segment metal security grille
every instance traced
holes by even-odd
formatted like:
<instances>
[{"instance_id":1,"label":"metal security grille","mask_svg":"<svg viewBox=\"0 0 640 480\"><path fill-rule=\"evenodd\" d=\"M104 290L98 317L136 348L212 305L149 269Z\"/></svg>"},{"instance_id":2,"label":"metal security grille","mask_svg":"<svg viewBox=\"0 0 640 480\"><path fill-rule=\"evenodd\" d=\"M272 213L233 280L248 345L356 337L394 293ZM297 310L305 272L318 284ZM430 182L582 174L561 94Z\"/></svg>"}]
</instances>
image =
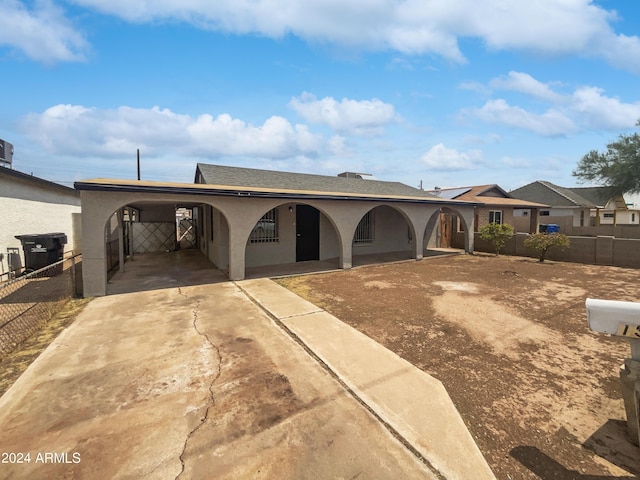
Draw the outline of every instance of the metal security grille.
<instances>
[{"instance_id":1,"label":"metal security grille","mask_svg":"<svg viewBox=\"0 0 640 480\"><path fill-rule=\"evenodd\" d=\"M250 237L250 243L256 244L265 243L276 243L279 241L278 226L278 211L276 207L268 212L257 222L252 231Z\"/></svg>"},{"instance_id":2,"label":"metal security grille","mask_svg":"<svg viewBox=\"0 0 640 480\"><path fill-rule=\"evenodd\" d=\"M365 244L369 244L373 243L374 239L374 216L372 211L369 211L360 221L356 229L354 236L353 244L360 245Z\"/></svg>"},{"instance_id":3,"label":"metal security grille","mask_svg":"<svg viewBox=\"0 0 640 480\"><path fill-rule=\"evenodd\" d=\"M196 244L196 234L195 223L194 219L190 218L183 218L179 220L178 229L178 240L181 249L195 248Z\"/></svg>"},{"instance_id":4,"label":"metal security grille","mask_svg":"<svg viewBox=\"0 0 640 480\"><path fill-rule=\"evenodd\" d=\"M175 249L176 245L176 224L172 222L132 222L133 236L133 241L134 253L151 253L171 251Z\"/></svg>"}]
</instances>

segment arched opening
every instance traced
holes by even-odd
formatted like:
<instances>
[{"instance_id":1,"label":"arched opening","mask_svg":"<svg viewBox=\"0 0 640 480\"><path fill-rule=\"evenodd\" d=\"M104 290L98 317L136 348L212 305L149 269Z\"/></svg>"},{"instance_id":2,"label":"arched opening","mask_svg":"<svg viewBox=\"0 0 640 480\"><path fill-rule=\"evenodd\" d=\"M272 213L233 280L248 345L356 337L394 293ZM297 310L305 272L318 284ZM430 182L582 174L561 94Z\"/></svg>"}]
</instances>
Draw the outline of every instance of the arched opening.
<instances>
[{"instance_id":1,"label":"arched opening","mask_svg":"<svg viewBox=\"0 0 640 480\"><path fill-rule=\"evenodd\" d=\"M446 207L442 207L432 215L427 224L425 232L424 256L436 255L445 252L449 252L464 251L468 249L468 237L467 233L469 228L465 219L457 210Z\"/></svg>"},{"instance_id":2,"label":"arched opening","mask_svg":"<svg viewBox=\"0 0 640 480\"><path fill-rule=\"evenodd\" d=\"M173 286L177 283L185 284L196 284L211 280L214 268L213 255L210 235L214 232L211 220L215 210L224 219L223 215L212 206L200 203L176 203L165 201L142 200L119 207L107 220L104 228L105 250L105 264L107 281L106 293L110 294L136 290L143 290Z\"/></svg>"},{"instance_id":3,"label":"arched opening","mask_svg":"<svg viewBox=\"0 0 640 480\"><path fill-rule=\"evenodd\" d=\"M330 217L320 209L308 203L289 202L280 204L264 212L255 224L246 241L245 250L245 273L247 278L269 275L280 275L337 269L340 250L340 243L336 228Z\"/></svg>"},{"instance_id":4,"label":"arched opening","mask_svg":"<svg viewBox=\"0 0 640 480\"><path fill-rule=\"evenodd\" d=\"M371 209L363 215L355 230L352 243L353 266L411 259L413 252L414 233L410 224L400 210L388 205L380 205Z\"/></svg>"}]
</instances>

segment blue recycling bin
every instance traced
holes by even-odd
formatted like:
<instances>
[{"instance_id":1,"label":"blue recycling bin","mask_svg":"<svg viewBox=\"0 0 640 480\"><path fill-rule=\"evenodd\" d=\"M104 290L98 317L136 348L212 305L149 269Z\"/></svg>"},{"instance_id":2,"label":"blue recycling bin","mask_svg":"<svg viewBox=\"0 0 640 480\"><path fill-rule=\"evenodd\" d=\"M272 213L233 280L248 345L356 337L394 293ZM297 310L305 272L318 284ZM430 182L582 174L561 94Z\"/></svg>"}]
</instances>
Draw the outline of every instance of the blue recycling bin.
<instances>
[{"instance_id":1,"label":"blue recycling bin","mask_svg":"<svg viewBox=\"0 0 640 480\"><path fill-rule=\"evenodd\" d=\"M559 231L559 225L555 224L548 224L547 227L546 233L550 234L553 233L558 233Z\"/></svg>"}]
</instances>

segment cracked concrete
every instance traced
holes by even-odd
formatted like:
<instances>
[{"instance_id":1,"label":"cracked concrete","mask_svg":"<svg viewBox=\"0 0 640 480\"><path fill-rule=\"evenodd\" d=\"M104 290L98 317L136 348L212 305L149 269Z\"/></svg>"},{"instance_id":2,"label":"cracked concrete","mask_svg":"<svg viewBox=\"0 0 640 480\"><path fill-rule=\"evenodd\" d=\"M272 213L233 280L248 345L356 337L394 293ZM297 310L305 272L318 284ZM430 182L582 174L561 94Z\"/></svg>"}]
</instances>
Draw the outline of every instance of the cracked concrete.
<instances>
[{"instance_id":1,"label":"cracked concrete","mask_svg":"<svg viewBox=\"0 0 640 480\"><path fill-rule=\"evenodd\" d=\"M179 252L174 256L164 255L155 259L138 256L110 285L111 296L94 299L74 322L34 363L0 400L0 452L59 453L79 453L79 463L0 464L0 479L171 478L210 479L278 478L305 479L325 478L412 479L436 477L296 343L238 289L195 253Z\"/></svg>"},{"instance_id":2,"label":"cracked concrete","mask_svg":"<svg viewBox=\"0 0 640 480\"><path fill-rule=\"evenodd\" d=\"M185 440L183 448L179 458L182 466L180 473L176 476L176 480L180 478L184 472L185 466L184 456L190 439L204 423L206 423L209 417L210 408L215 404L215 398L213 389L213 385L220 376L221 372L222 358L219 347L215 344L207 334L200 331L197 324L198 318L198 312L200 303L198 300L192 311L193 320L192 324L195 331L206 340L207 344L211 347L217 356L218 360L218 367L208 389L210 393L209 402L203 407L205 410L205 414L202 418L200 423L191 431ZM187 298L189 297L179 288L179 293Z\"/></svg>"}]
</instances>

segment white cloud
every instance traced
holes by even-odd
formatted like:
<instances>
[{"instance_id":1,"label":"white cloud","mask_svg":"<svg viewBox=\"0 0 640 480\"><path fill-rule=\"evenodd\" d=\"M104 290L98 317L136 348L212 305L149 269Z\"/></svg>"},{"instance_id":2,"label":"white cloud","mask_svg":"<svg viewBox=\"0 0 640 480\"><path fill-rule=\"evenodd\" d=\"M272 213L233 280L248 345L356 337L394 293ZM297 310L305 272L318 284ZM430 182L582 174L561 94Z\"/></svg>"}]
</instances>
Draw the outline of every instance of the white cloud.
<instances>
[{"instance_id":1,"label":"white cloud","mask_svg":"<svg viewBox=\"0 0 640 480\"><path fill-rule=\"evenodd\" d=\"M480 151L476 150L470 150L466 152L461 152L454 149L447 148L444 144L441 143L434 146L421 156L421 161L429 168L436 170L452 171L457 170L465 170L474 168L476 163L482 159L482 155Z\"/></svg>"},{"instance_id":2,"label":"white cloud","mask_svg":"<svg viewBox=\"0 0 640 480\"><path fill-rule=\"evenodd\" d=\"M314 155L323 147L323 138L310 132L306 125L292 125L283 117L272 116L259 126L248 124L227 114L222 114L215 117L204 113L196 118L156 107L149 109L140 109L124 106L114 110L104 110L74 105L56 105L39 114L30 114L23 120L22 127L26 135L38 142L50 153L74 156L120 157L133 155L138 147L144 151L146 156L157 157L170 154L210 157L225 156L244 156L277 158L293 158L299 155Z\"/></svg>"},{"instance_id":3,"label":"white cloud","mask_svg":"<svg viewBox=\"0 0 640 480\"><path fill-rule=\"evenodd\" d=\"M583 87L576 90L571 97L571 101L570 108L580 116L586 126L593 128L626 129L633 127L640 117L640 102L632 103L623 103L619 99L605 96L603 89L592 87Z\"/></svg>"},{"instance_id":4,"label":"white cloud","mask_svg":"<svg viewBox=\"0 0 640 480\"><path fill-rule=\"evenodd\" d=\"M492 88L518 91L540 99L555 103L561 103L564 99L563 95L557 93L551 89L548 85L538 81L526 73L511 71L508 75L492 79L489 84Z\"/></svg>"},{"instance_id":5,"label":"white cloud","mask_svg":"<svg viewBox=\"0 0 640 480\"><path fill-rule=\"evenodd\" d=\"M334 135L328 140L327 144L327 148L330 154L334 156L343 157L353 156L353 150L347 145L346 138L342 136L338 135Z\"/></svg>"},{"instance_id":6,"label":"white cloud","mask_svg":"<svg viewBox=\"0 0 640 480\"><path fill-rule=\"evenodd\" d=\"M486 102L482 108L471 110L470 113L475 116L488 123L505 125L518 128L526 129L543 136L562 136L567 134L576 132L577 128L573 121L561 112L552 108L541 114L532 113L522 108L509 105L503 98Z\"/></svg>"},{"instance_id":7,"label":"white cloud","mask_svg":"<svg viewBox=\"0 0 640 480\"><path fill-rule=\"evenodd\" d=\"M465 81L458 85L458 89L472 91L478 94L483 96L487 96L491 94L491 89L485 85L479 82L475 81Z\"/></svg>"},{"instance_id":8,"label":"white cloud","mask_svg":"<svg viewBox=\"0 0 640 480\"><path fill-rule=\"evenodd\" d=\"M330 96L318 101L315 96L305 92L298 98L293 98L289 104L294 110L306 120L312 123L326 125L338 132L347 132L357 134L380 134L384 126L395 121L396 117L393 105L385 103L378 99L358 101L349 99L343 99L339 102Z\"/></svg>"},{"instance_id":9,"label":"white cloud","mask_svg":"<svg viewBox=\"0 0 640 480\"><path fill-rule=\"evenodd\" d=\"M21 51L29 58L46 63L50 63L58 61L76 61L83 60L88 49L88 44L82 34L75 30L68 20L64 18L63 12L49 1L36 2L35 6L30 11L24 3L17 0L1 0L0 5L0 17L2 24L0 31L0 46L7 46Z\"/></svg>"},{"instance_id":10,"label":"white cloud","mask_svg":"<svg viewBox=\"0 0 640 480\"><path fill-rule=\"evenodd\" d=\"M478 38L492 50L525 50L547 55L577 55L602 58L618 67L640 73L640 37L616 34L610 24L616 19L615 14L587 0L538 0L534 2L506 2L502 0L435 0L428 2L421 0L394 1L390 0L203 0L166 0L155 2L133 2L129 0L71 0L76 4L120 17L132 22L183 21L199 27L238 34L258 34L273 38L293 34L309 41L325 42L370 50L393 50L407 54L435 54L461 64L465 59L458 45L458 38Z\"/></svg>"},{"instance_id":11,"label":"white cloud","mask_svg":"<svg viewBox=\"0 0 640 480\"><path fill-rule=\"evenodd\" d=\"M559 93L553 90L549 83L545 84L525 73L511 71L508 75L495 78L489 81L490 88L516 91L539 100L545 101L553 106L542 114L531 112L522 107L509 105L505 99L494 99L486 102L482 108L462 111L463 116L470 115L492 124L499 124L529 130L544 136L560 136L586 129L605 129L616 130L632 128L640 117L640 102L626 103L615 97L608 97L602 88L582 86L577 88L571 93Z\"/></svg>"}]
</instances>

